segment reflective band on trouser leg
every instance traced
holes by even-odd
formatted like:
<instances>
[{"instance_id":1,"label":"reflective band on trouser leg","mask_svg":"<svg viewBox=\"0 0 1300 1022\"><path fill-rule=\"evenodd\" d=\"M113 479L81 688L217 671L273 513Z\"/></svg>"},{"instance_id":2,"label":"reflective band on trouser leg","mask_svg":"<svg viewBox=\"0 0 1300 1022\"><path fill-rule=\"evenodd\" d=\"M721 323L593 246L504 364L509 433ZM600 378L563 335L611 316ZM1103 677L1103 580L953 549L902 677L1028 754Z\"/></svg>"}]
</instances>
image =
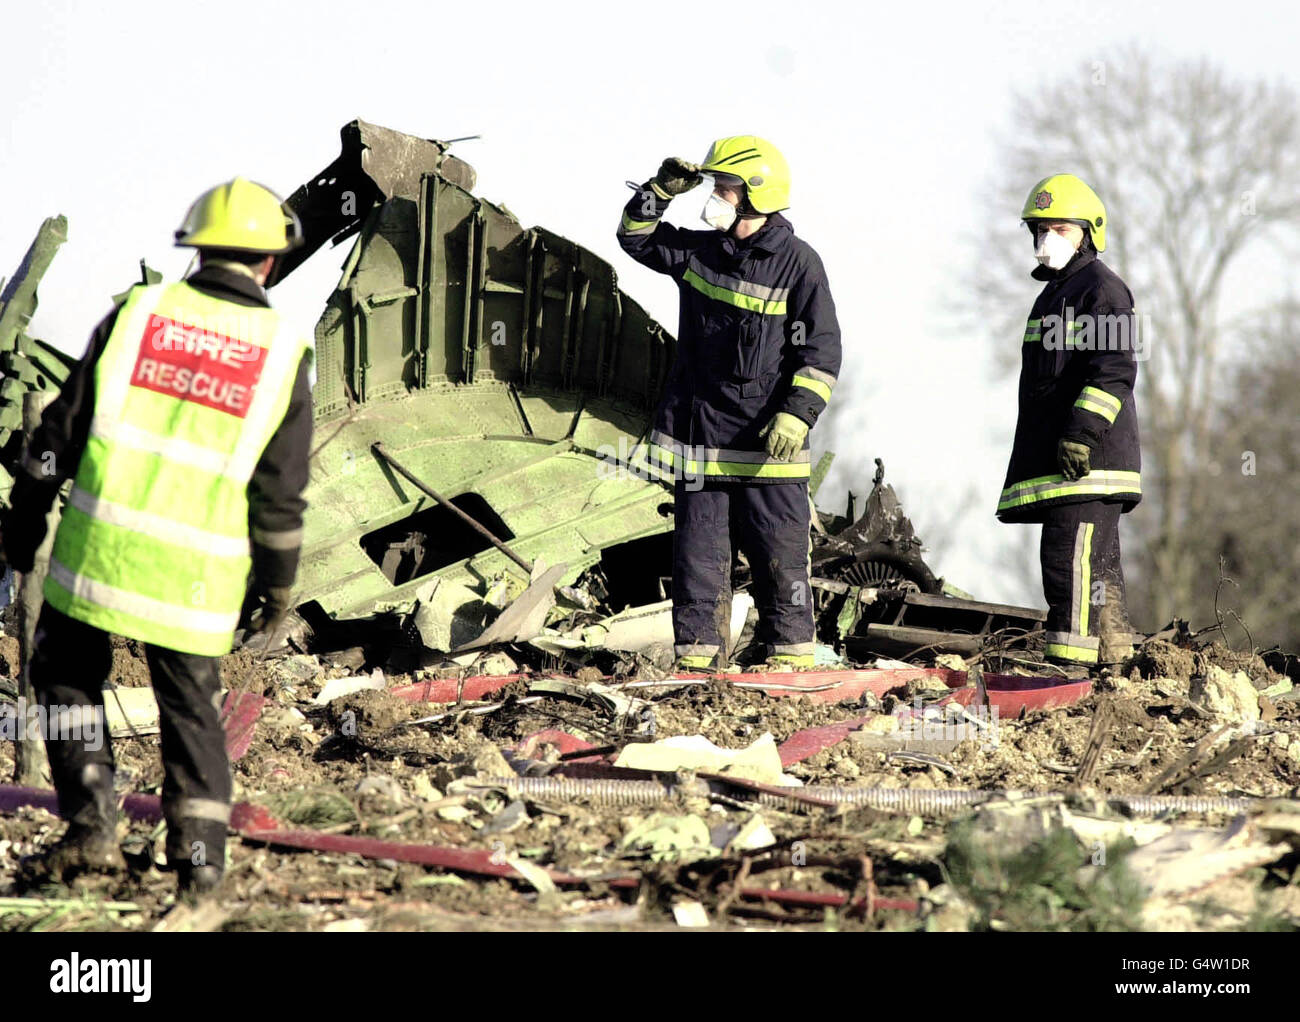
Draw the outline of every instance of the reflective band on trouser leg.
<instances>
[{"instance_id":1,"label":"reflective band on trouser leg","mask_svg":"<svg viewBox=\"0 0 1300 1022\"><path fill-rule=\"evenodd\" d=\"M772 644L772 653L768 658L769 662L787 663L796 667L809 668L814 666L815 659L814 644L810 643Z\"/></svg>"},{"instance_id":2,"label":"reflective band on trouser leg","mask_svg":"<svg viewBox=\"0 0 1300 1022\"><path fill-rule=\"evenodd\" d=\"M211 821L224 824L229 822L231 811L230 804L214 800L191 798L184 798L178 804L175 811L178 818Z\"/></svg>"},{"instance_id":3,"label":"reflective band on trouser leg","mask_svg":"<svg viewBox=\"0 0 1300 1022\"><path fill-rule=\"evenodd\" d=\"M1086 663L1097 663L1099 644L1098 637L1089 635L1092 574L1091 570L1093 522L1081 522L1077 525L1070 567L1071 581L1069 603L1070 630L1066 632L1046 632L1044 655Z\"/></svg>"},{"instance_id":4,"label":"reflective band on trouser leg","mask_svg":"<svg viewBox=\"0 0 1300 1022\"><path fill-rule=\"evenodd\" d=\"M718 661L719 647L696 644L685 646L675 646L674 649L678 668L688 670L698 670L713 667ZM695 652L685 653L681 650L690 650Z\"/></svg>"},{"instance_id":5,"label":"reflective band on trouser leg","mask_svg":"<svg viewBox=\"0 0 1300 1022\"><path fill-rule=\"evenodd\" d=\"M184 283L133 288L123 304L96 368L94 414L70 499L56 538L44 594L49 604L71 617L101 629L171 649L212 656L227 653L244 596L250 564L247 487L258 459L283 418L306 344L285 332L277 314L266 308L241 306L210 297Z\"/></svg>"},{"instance_id":6,"label":"reflective band on trouser leg","mask_svg":"<svg viewBox=\"0 0 1300 1022\"><path fill-rule=\"evenodd\" d=\"M1098 659L1099 641L1096 637L1086 637L1064 632L1045 632L1044 656L1086 663L1096 663Z\"/></svg>"},{"instance_id":7,"label":"reflective band on trouser leg","mask_svg":"<svg viewBox=\"0 0 1300 1022\"><path fill-rule=\"evenodd\" d=\"M1087 636L1089 629L1089 614L1091 590L1091 558L1093 523L1085 522L1078 525L1072 565L1071 626L1074 633L1081 637Z\"/></svg>"},{"instance_id":8,"label":"reflective band on trouser leg","mask_svg":"<svg viewBox=\"0 0 1300 1022\"><path fill-rule=\"evenodd\" d=\"M1096 663L1098 643L1096 634L1090 635L1090 599L1092 587L1092 541L1094 526L1091 520L1101 505L1089 503L1060 506L1048 509L1045 514L1040 551L1044 593L1049 607L1045 627L1045 655L1085 663Z\"/></svg>"},{"instance_id":9,"label":"reflective band on trouser leg","mask_svg":"<svg viewBox=\"0 0 1300 1022\"><path fill-rule=\"evenodd\" d=\"M251 531L251 538L253 542L262 547L273 550L283 551L300 549L302 543L304 532L301 527L293 530L271 531L253 527Z\"/></svg>"}]
</instances>

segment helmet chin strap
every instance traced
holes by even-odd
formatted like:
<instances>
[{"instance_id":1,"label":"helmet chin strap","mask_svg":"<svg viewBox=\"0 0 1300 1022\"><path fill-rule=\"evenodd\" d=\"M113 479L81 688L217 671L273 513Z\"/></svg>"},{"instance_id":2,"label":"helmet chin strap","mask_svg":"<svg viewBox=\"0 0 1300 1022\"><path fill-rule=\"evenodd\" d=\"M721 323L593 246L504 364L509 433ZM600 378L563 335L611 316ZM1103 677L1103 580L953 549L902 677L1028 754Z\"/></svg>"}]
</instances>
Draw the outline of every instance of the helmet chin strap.
<instances>
[{"instance_id":1,"label":"helmet chin strap","mask_svg":"<svg viewBox=\"0 0 1300 1022\"><path fill-rule=\"evenodd\" d=\"M749 201L747 186L743 186L741 205L736 207L736 217L726 234L734 238L738 238L736 231L738 225L743 221L759 219L765 219L769 216L754 209Z\"/></svg>"}]
</instances>

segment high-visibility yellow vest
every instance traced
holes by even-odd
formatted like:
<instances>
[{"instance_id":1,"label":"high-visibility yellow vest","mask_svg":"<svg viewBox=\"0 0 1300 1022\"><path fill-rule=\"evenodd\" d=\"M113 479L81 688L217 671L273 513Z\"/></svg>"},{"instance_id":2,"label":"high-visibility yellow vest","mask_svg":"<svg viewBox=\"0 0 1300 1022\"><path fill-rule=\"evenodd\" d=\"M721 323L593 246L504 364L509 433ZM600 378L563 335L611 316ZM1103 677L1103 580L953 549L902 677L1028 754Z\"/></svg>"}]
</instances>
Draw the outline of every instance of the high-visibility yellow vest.
<instances>
[{"instance_id":1,"label":"high-visibility yellow vest","mask_svg":"<svg viewBox=\"0 0 1300 1022\"><path fill-rule=\"evenodd\" d=\"M247 487L262 453L284 417L306 342L286 331L277 312L212 298L185 283L134 287L120 310L95 371L94 413L87 442L55 541L44 594L48 603L71 617L113 633L188 653L217 656L230 651L251 568Z\"/></svg>"}]
</instances>

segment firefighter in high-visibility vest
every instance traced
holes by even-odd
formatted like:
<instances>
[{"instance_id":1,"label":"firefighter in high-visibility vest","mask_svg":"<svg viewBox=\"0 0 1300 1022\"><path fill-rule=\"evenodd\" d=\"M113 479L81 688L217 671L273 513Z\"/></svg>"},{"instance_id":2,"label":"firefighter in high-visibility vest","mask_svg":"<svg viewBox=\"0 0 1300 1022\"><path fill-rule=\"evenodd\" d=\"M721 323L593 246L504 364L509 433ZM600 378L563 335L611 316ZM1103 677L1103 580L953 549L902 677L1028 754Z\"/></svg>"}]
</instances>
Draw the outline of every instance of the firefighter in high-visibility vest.
<instances>
[{"instance_id":1,"label":"firefighter in high-visibility vest","mask_svg":"<svg viewBox=\"0 0 1300 1022\"><path fill-rule=\"evenodd\" d=\"M103 717L103 686L110 673L112 634L143 642L160 716L166 854L182 892L202 895L222 880L232 784L220 719L219 657L230 651L242 612L249 631L272 633L288 611L299 555L311 433L310 347L270 309L264 286L278 256L302 242L300 224L272 191L238 177L205 193L193 204L176 236L176 243L199 249L199 268L183 282L134 287L101 323L29 442L2 525L5 557L16 570L29 571L46 530L46 515L65 479L73 481L52 550L29 674L45 720L47 752L66 830L60 841L32 866L39 879L67 880L81 872L122 868L117 838L112 750L101 728L98 743L70 737Z\"/></svg>"},{"instance_id":2,"label":"firefighter in high-visibility vest","mask_svg":"<svg viewBox=\"0 0 1300 1022\"><path fill-rule=\"evenodd\" d=\"M740 664L814 665L814 627L808 565L810 449L808 435L827 406L841 367L841 335L823 262L782 213L789 205L791 177L787 161L770 141L746 134L715 140L700 166L669 157L626 205L616 233L623 249L636 261L675 280L681 298L676 356L648 438L647 467L674 480L673 615L677 664L685 670L728 666L733 547L745 553L751 569L758 620L753 643L734 658ZM714 185L701 216L710 230L684 230L661 220L673 198L694 188L706 176Z\"/></svg>"},{"instance_id":3,"label":"firefighter in high-visibility vest","mask_svg":"<svg viewBox=\"0 0 1300 1022\"><path fill-rule=\"evenodd\" d=\"M1045 286L1032 307L1023 340L1018 415L1014 444L996 514L1002 521L1042 523L1041 564L1048 610L1044 652L1048 659L1077 669L1121 661L1131 653L1132 629L1127 615L1118 530L1119 518L1141 500L1139 433L1134 396L1138 355L1142 350L1130 288L1098 258L1106 246L1107 213L1095 192L1075 175L1059 174L1041 180L1030 192L1021 214L1032 235L1039 264L1031 274Z\"/></svg>"}]
</instances>

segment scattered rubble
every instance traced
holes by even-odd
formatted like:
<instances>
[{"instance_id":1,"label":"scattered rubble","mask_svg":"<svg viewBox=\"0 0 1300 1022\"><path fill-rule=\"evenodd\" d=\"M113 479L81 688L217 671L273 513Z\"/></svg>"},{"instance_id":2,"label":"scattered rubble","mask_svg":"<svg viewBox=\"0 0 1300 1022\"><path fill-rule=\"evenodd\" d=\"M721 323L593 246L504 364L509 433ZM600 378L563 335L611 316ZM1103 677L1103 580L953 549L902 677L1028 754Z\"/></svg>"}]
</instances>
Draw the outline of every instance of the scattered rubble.
<instances>
[{"instance_id":1,"label":"scattered rubble","mask_svg":"<svg viewBox=\"0 0 1300 1022\"><path fill-rule=\"evenodd\" d=\"M175 916L171 879L155 865L161 842L155 802L137 802L121 831L138 850L136 876L92 882L71 901L0 902L0 927L125 928L179 927L345 929L527 927L824 926L831 911L838 927L1091 929L1300 925L1300 902L1285 895L1300 862L1300 813L1293 802L1300 784L1300 707L1282 701L1273 720L1225 718L1195 703L1192 678L1147 677L1159 648L1141 652L1129 673L1104 676L1072 703L1031 710L1032 686L1019 693L1023 712L996 718L996 734L973 725L970 680L954 667L839 671L839 687L825 688L826 672L810 674L806 694L791 694L783 673L639 681L526 672L503 676L367 673L384 688L360 688L317 705L331 683L359 676L324 655L226 659L225 682L261 701L246 752L235 760L238 835L230 854L231 894L211 920ZM13 886L17 861L56 838L62 827L49 810L10 794L0 806L0 898L24 898ZM823 793L889 789L936 797L945 792L1038 792L1033 797L991 795L973 808L894 810L827 803ZM162 782L155 735L141 733L114 742L124 790L154 795ZM1175 771L1160 797L1234 799L1229 810L1144 816L1139 795L1204 744L1192 767ZM1102 700L1111 703L1110 736L1084 789L1074 780ZM656 800L624 804L611 800L625 777L667 778ZM610 797L530 794L531 779L554 778ZM987 697L1002 700L1031 679L983 674ZM734 768L758 751L768 765L756 775ZM1245 744L1218 768L1197 770L1237 743ZM0 771L10 769L12 745L0 743ZM1217 671L1227 651L1200 649ZM926 740L921 722L953 733ZM1246 674L1256 692L1271 678ZM634 733L650 717L653 735ZM669 760L637 758L667 750Z\"/></svg>"}]
</instances>

